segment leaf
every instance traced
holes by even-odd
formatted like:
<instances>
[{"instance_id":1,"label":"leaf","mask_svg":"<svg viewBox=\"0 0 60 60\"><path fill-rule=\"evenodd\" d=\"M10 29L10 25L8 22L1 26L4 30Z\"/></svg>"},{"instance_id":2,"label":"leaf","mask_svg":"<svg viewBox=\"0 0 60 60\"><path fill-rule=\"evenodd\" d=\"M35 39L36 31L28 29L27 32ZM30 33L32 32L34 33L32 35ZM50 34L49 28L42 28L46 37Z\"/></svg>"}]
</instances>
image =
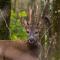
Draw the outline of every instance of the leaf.
<instances>
[{"instance_id":1,"label":"leaf","mask_svg":"<svg viewBox=\"0 0 60 60\"><path fill-rule=\"evenodd\" d=\"M20 11L19 14L20 17L27 17L27 13L24 11Z\"/></svg>"},{"instance_id":2,"label":"leaf","mask_svg":"<svg viewBox=\"0 0 60 60\"><path fill-rule=\"evenodd\" d=\"M17 37L14 33L11 37L12 40L16 40L17 38Z\"/></svg>"}]
</instances>

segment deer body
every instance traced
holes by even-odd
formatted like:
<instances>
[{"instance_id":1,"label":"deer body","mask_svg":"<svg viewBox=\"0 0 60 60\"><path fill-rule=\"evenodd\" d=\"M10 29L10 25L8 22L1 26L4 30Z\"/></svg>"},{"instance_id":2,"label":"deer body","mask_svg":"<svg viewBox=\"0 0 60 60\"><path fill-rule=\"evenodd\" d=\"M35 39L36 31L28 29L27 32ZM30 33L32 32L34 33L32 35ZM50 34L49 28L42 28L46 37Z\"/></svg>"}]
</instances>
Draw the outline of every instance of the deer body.
<instances>
[{"instance_id":1,"label":"deer body","mask_svg":"<svg viewBox=\"0 0 60 60\"><path fill-rule=\"evenodd\" d=\"M34 48L35 49L31 49L27 46L27 42L21 41L16 42L18 41L10 41L4 40L3 42L1 39L0 44L0 58L1 56L0 60L37 60L38 59L38 55L37 53L38 51Z\"/></svg>"}]
</instances>

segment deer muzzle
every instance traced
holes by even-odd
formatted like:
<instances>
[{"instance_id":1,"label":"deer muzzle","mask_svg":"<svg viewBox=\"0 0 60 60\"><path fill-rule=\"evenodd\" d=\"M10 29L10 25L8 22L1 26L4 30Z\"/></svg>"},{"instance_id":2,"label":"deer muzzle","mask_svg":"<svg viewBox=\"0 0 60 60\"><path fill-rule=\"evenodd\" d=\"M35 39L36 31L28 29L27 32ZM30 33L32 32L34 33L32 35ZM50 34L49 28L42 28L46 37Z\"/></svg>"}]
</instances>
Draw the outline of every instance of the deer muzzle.
<instances>
[{"instance_id":1,"label":"deer muzzle","mask_svg":"<svg viewBox=\"0 0 60 60\"><path fill-rule=\"evenodd\" d=\"M31 47L35 47L37 42L37 40L32 36L28 39L28 43Z\"/></svg>"}]
</instances>

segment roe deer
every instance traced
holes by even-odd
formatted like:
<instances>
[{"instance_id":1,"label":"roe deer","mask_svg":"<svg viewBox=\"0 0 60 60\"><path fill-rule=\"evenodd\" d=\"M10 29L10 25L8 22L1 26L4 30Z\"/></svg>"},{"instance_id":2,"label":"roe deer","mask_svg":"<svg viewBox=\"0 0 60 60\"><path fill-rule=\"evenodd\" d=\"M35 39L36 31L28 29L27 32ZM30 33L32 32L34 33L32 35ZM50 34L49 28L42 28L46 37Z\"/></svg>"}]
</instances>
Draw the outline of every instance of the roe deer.
<instances>
[{"instance_id":1,"label":"roe deer","mask_svg":"<svg viewBox=\"0 0 60 60\"><path fill-rule=\"evenodd\" d=\"M41 49L39 42L39 33L38 28L37 28L32 25L30 28L27 28L27 31L29 35L29 37L27 41L18 41L4 40L0 40L0 60L38 60L39 53L40 51L40 47Z\"/></svg>"},{"instance_id":2,"label":"roe deer","mask_svg":"<svg viewBox=\"0 0 60 60\"><path fill-rule=\"evenodd\" d=\"M39 25L39 22L38 19L36 20L36 17L34 17L37 14L38 17L38 14L37 13L38 11L35 11L34 13L32 13L33 12L33 9L32 8L30 8L31 10L30 11L29 14L31 15L29 16L29 21L26 20L24 20L24 22L23 23L25 28L26 28L27 33L28 33L29 37L27 41L8 41L8 40L0 40L0 60L38 60L39 53L41 48L41 44L39 44L39 26L38 26ZM38 6L36 10L38 10ZM32 16L34 19L32 19ZM36 12L36 14L35 13ZM32 20L31 19L32 19ZM28 23L29 22L29 23Z\"/></svg>"}]
</instances>

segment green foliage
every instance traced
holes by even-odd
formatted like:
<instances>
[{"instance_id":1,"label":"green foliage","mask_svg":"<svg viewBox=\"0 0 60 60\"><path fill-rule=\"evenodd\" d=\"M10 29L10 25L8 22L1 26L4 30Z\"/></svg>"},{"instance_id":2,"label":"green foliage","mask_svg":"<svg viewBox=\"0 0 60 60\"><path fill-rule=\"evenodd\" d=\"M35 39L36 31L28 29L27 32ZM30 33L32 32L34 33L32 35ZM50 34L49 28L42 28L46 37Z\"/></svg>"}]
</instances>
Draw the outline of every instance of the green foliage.
<instances>
[{"instance_id":1,"label":"green foliage","mask_svg":"<svg viewBox=\"0 0 60 60\"><path fill-rule=\"evenodd\" d=\"M10 35L11 40L18 40L19 39L26 40L28 35L27 34L24 28L24 26L23 28L20 22L20 19L17 18L16 11L15 13L12 9L11 11L11 18L10 25L11 33L11 37ZM22 13L22 15L23 15L23 14Z\"/></svg>"},{"instance_id":2,"label":"green foliage","mask_svg":"<svg viewBox=\"0 0 60 60\"><path fill-rule=\"evenodd\" d=\"M19 14L20 17L27 17L27 13L24 11L20 11Z\"/></svg>"}]
</instances>

